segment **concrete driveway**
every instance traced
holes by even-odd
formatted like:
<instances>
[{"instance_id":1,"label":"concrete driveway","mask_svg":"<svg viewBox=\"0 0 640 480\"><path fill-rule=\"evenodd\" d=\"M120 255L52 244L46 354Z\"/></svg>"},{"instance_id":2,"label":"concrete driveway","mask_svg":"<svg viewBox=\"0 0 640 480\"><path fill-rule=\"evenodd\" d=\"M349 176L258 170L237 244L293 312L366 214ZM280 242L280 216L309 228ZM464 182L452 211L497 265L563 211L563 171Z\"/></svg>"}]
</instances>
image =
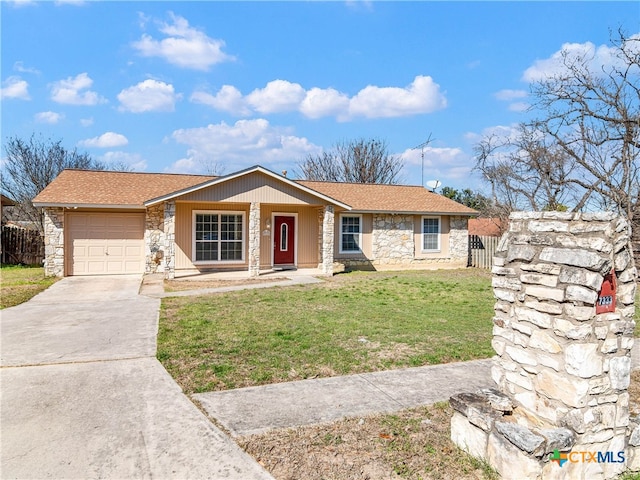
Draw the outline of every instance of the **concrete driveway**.
<instances>
[{"instance_id":1,"label":"concrete driveway","mask_svg":"<svg viewBox=\"0 0 640 480\"><path fill-rule=\"evenodd\" d=\"M140 276L67 277L25 304L0 312L0 389L0 478L34 478L201 479L272 479L268 473L205 417L182 392L155 357L159 300L138 295Z\"/></svg>"}]
</instances>

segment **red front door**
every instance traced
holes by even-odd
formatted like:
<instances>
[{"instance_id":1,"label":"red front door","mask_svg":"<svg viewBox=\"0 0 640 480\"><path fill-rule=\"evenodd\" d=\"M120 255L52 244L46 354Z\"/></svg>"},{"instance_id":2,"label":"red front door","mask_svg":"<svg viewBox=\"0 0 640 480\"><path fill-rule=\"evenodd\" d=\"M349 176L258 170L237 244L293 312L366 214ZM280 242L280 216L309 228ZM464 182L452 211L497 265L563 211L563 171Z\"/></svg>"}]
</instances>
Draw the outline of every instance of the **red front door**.
<instances>
[{"instance_id":1,"label":"red front door","mask_svg":"<svg viewBox=\"0 0 640 480\"><path fill-rule=\"evenodd\" d=\"M295 217L291 216L275 216L274 221L274 265L294 265L295 261Z\"/></svg>"}]
</instances>

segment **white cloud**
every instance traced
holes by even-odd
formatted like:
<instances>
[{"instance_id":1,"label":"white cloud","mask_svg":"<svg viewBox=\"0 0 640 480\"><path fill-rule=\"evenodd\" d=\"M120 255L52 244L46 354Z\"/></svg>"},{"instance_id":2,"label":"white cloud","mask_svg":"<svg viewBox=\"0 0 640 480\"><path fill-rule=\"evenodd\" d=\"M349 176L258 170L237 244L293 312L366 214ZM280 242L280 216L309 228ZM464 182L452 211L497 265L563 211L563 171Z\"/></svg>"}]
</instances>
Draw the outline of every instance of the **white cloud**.
<instances>
[{"instance_id":1,"label":"white cloud","mask_svg":"<svg viewBox=\"0 0 640 480\"><path fill-rule=\"evenodd\" d=\"M348 110L349 104L349 100L348 96L332 88L327 89L313 88L307 92L306 95L299 108L304 115L309 118L319 118L329 116L337 116L341 115Z\"/></svg>"},{"instance_id":2,"label":"white cloud","mask_svg":"<svg viewBox=\"0 0 640 480\"><path fill-rule=\"evenodd\" d=\"M528 96L528 92L524 90L519 90L505 89L499 91L494 94L495 98L502 101L509 101L517 99L525 98Z\"/></svg>"},{"instance_id":3,"label":"white cloud","mask_svg":"<svg viewBox=\"0 0 640 480\"><path fill-rule=\"evenodd\" d=\"M34 6L37 4L36 0L8 0L7 3L16 7L30 6Z\"/></svg>"},{"instance_id":4,"label":"white cloud","mask_svg":"<svg viewBox=\"0 0 640 480\"><path fill-rule=\"evenodd\" d=\"M536 60L533 65L526 69L522 77L523 80L530 83L539 81L566 73L566 64L573 62L584 62L591 72L595 74L608 70L612 67L618 66L622 66L623 61L616 55L617 49L606 45L597 46L591 42L583 43L566 43L562 45L561 49L554 53L548 58L540 60ZM628 41L634 42L631 46L631 50L636 50L632 47L638 44L640 39L640 34L636 34L630 37Z\"/></svg>"},{"instance_id":5,"label":"white cloud","mask_svg":"<svg viewBox=\"0 0 640 480\"><path fill-rule=\"evenodd\" d=\"M432 147L428 146L424 148L424 162L423 162L421 149L406 149L400 156L403 160L405 165L403 170L406 176L410 177L410 183L419 185L423 178L425 182L429 180L440 180L446 187L448 183L455 183L462 179L469 178L473 168L473 159L464 151L460 148L456 147ZM414 173L411 179L410 172Z\"/></svg>"},{"instance_id":6,"label":"white cloud","mask_svg":"<svg viewBox=\"0 0 640 480\"><path fill-rule=\"evenodd\" d=\"M161 40L157 40L144 33L139 41L133 42L132 46L142 55L148 57L160 57L170 63L179 67L206 71L213 65L224 62L234 60L234 57L226 54L222 50L225 45L224 41L210 38L203 32L190 26L187 20L170 12L171 23L161 23L159 31L167 36Z\"/></svg>"},{"instance_id":7,"label":"white cloud","mask_svg":"<svg viewBox=\"0 0 640 480\"><path fill-rule=\"evenodd\" d=\"M530 105L529 103L523 102L515 102L510 104L508 108L509 108L510 111L519 112L523 112L529 109Z\"/></svg>"},{"instance_id":8,"label":"white cloud","mask_svg":"<svg viewBox=\"0 0 640 480\"><path fill-rule=\"evenodd\" d=\"M263 89L257 89L245 96L235 87L226 84L215 94L198 91L193 93L190 100L195 103L199 103L240 116L247 116L254 112L265 114L269 113L298 111L309 118L319 118L333 115L342 122L356 117L375 118L383 118L407 116L432 112L446 107L447 101L439 86L428 76L416 76L413 82L405 88L368 86L351 98L346 94L332 88L323 89L316 87L306 91L301 85L283 80L270 81Z\"/></svg>"},{"instance_id":9,"label":"white cloud","mask_svg":"<svg viewBox=\"0 0 640 480\"><path fill-rule=\"evenodd\" d=\"M13 69L18 72L23 73L40 74L41 72L35 68L31 68L25 67L23 62L21 61L16 61L13 66Z\"/></svg>"},{"instance_id":10,"label":"white cloud","mask_svg":"<svg viewBox=\"0 0 640 480\"><path fill-rule=\"evenodd\" d=\"M0 98L4 99L12 98L24 100L30 100L30 96L28 92L28 83L24 80L16 76L12 76L7 78L3 83L2 81L2 86L0 89Z\"/></svg>"},{"instance_id":11,"label":"white cloud","mask_svg":"<svg viewBox=\"0 0 640 480\"><path fill-rule=\"evenodd\" d=\"M509 103L508 110L515 112L522 112L527 110L531 106L527 103L522 101L516 102L511 101L518 100L528 97L528 92L524 90L519 90L505 89L500 91L499 91L494 94L495 98L501 101L508 101L513 103Z\"/></svg>"},{"instance_id":12,"label":"white cloud","mask_svg":"<svg viewBox=\"0 0 640 480\"><path fill-rule=\"evenodd\" d=\"M94 121L93 117L89 117L91 118L86 118L80 119L80 123L83 127L87 127L93 125Z\"/></svg>"},{"instance_id":13,"label":"white cloud","mask_svg":"<svg viewBox=\"0 0 640 480\"><path fill-rule=\"evenodd\" d=\"M519 136L518 126L515 124L510 125L501 125L491 126L484 129L480 133L472 132L465 133L465 139L472 143L477 143L483 139L491 137L495 138L497 142L515 141Z\"/></svg>"},{"instance_id":14,"label":"white cloud","mask_svg":"<svg viewBox=\"0 0 640 480\"><path fill-rule=\"evenodd\" d=\"M123 146L128 144L128 139L124 135L112 132L106 132L100 136L80 141L78 145L89 148L111 148L116 147Z\"/></svg>"},{"instance_id":15,"label":"white cloud","mask_svg":"<svg viewBox=\"0 0 640 480\"><path fill-rule=\"evenodd\" d=\"M135 153L130 153L119 151L110 151L98 157L98 160L102 161L111 166L121 167L125 167L134 171L145 171L148 165L147 161L139 154Z\"/></svg>"},{"instance_id":16,"label":"white cloud","mask_svg":"<svg viewBox=\"0 0 640 480\"><path fill-rule=\"evenodd\" d=\"M190 100L195 103L207 105L217 110L224 111L237 115L244 116L250 115L251 111L248 107L246 102L241 93L237 88L229 85L224 85L215 96L206 92L197 91L191 95Z\"/></svg>"},{"instance_id":17,"label":"white cloud","mask_svg":"<svg viewBox=\"0 0 640 480\"><path fill-rule=\"evenodd\" d=\"M447 102L439 87L430 76L417 76L407 88L367 86L351 99L349 109L350 117L361 116L368 118L380 118L397 117L432 112L446 107Z\"/></svg>"},{"instance_id":18,"label":"white cloud","mask_svg":"<svg viewBox=\"0 0 640 480\"><path fill-rule=\"evenodd\" d=\"M424 148L424 167L442 166L456 164L465 159L465 154L460 148L446 147L430 147L428 146ZM400 155L406 163L410 165L422 165L422 149L408 149Z\"/></svg>"},{"instance_id":19,"label":"white cloud","mask_svg":"<svg viewBox=\"0 0 640 480\"><path fill-rule=\"evenodd\" d=\"M56 112L50 111L46 111L44 112L40 112L35 115L35 120L41 123L56 124L65 117L64 115Z\"/></svg>"},{"instance_id":20,"label":"white cloud","mask_svg":"<svg viewBox=\"0 0 640 480\"><path fill-rule=\"evenodd\" d=\"M93 80L89 77L87 73L82 73L74 77L69 77L66 79L55 82L51 85L52 96L51 97L53 101L63 104L90 106L96 105L102 103L106 103L106 99L100 96L95 92L88 89L93 85Z\"/></svg>"},{"instance_id":21,"label":"white cloud","mask_svg":"<svg viewBox=\"0 0 640 480\"><path fill-rule=\"evenodd\" d=\"M202 173L204 166L213 162L223 165L231 165L230 171L258 164L276 169L285 167L293 160L303 158L308 154L316 154L321 152L321 148L309 142L306 138L294 136L289 129L271 126L266 119L255 119L253 120L240 120L231 126L223 122L199 128L175 130L171 137L177 142L188 146L187 155L173 164L167 171Z\"/></svg>"},{"instance_id":22,"label":"white cloud","mask_svg":"<svg viewBox=\"0 0 640 480\"><path fill-rule=\"evenodd\" d=\"M283 80L275 80L268 83L264 89L257 89L250 93L246 98L247 103L253 107L258 112L263 114L281 112L295 111L304 99L306 95L305 91L301 85Z\"/></svg>"},{"instance_id":23,"label":"white cloud","mask_svg":"<svg viewBox=\"0 0 640 480\"><path fill-rule=\"evenodd\" d=\"M151 79L149 79L123 90L119 93L117 97L121 104L118 110L138 113L145 112L158 111L171 112L175 110L175 103L182 98L182 94L176 94L173 85Z\"/></svg>"}]
</instances>

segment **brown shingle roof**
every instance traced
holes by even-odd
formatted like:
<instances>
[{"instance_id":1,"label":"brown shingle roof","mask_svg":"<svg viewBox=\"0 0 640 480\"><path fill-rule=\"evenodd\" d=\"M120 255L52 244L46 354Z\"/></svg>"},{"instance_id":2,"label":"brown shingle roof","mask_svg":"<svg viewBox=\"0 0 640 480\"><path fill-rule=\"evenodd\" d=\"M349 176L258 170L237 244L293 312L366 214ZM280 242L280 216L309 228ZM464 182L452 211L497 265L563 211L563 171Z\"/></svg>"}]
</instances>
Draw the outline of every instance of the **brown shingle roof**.
<instances>
[{"instance_id":1,"label":"brown shingle roof","mask_svg":"<svg viewBox=\"0 0 640 480\"><path fill-rule=\"evenodd\" d=\"M39 204L125 206L138 206L142 207L145 200L157 197L205 182L216 178L212 176L174 174L77 170L70 169L60 173L57 178L35 197L34 203Z\"/></svg>"},{"instance_id":2,"label":"brown shingle roof","mask_svg":"<svg viewBox=\"0 0 640 480\"><path fill-rule=\"evenodd\" d=\"M76 170L70 169L64 171L34 199L34 203L44 205L97 206L130 206L143 207L145 201L157 198L213 180L218 177L197 175ZM328 182L296 181L301 185L352 207L353 211L366 212L414 213L424 212L475 215L476 211L419 186L359 184Z\"/></svg>"},{"instance_id":3,"label":"brown shingle roof","mask_svg":"<svg viewBox=\"0 0 640 480\"><path fill-rule=\"evenodd\" d=\"M365 184L357 184L329 182L297 181L301 184L351 206L354 211L369 212L414 213L426 212L459 214L464 215L476 215L476 211L441 195L436 194L420 186Z\"/></svg>"}]
</instances>

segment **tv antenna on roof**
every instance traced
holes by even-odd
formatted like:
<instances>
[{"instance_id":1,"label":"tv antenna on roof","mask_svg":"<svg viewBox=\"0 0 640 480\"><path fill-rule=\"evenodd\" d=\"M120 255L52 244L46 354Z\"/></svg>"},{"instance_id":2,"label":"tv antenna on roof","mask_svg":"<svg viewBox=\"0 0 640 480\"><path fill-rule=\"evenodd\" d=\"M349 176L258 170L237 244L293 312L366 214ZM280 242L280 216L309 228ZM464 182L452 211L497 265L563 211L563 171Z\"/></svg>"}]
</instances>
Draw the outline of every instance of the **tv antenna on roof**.
<instances>
[{"instance_id":1,"label":"tv antenna on roof","mask_svg":"<svg viewBox=\"0 0 640 480\"><path fill-rule=\"evenodd\" d=\"M425 147L429 145L432 141L432 135L430 132L428 139L424 142L418 145L411 150L415 150L420 149L421 151L421 186L425 187L424 186L424 151Z\"/></svg>"}]
</instances>

